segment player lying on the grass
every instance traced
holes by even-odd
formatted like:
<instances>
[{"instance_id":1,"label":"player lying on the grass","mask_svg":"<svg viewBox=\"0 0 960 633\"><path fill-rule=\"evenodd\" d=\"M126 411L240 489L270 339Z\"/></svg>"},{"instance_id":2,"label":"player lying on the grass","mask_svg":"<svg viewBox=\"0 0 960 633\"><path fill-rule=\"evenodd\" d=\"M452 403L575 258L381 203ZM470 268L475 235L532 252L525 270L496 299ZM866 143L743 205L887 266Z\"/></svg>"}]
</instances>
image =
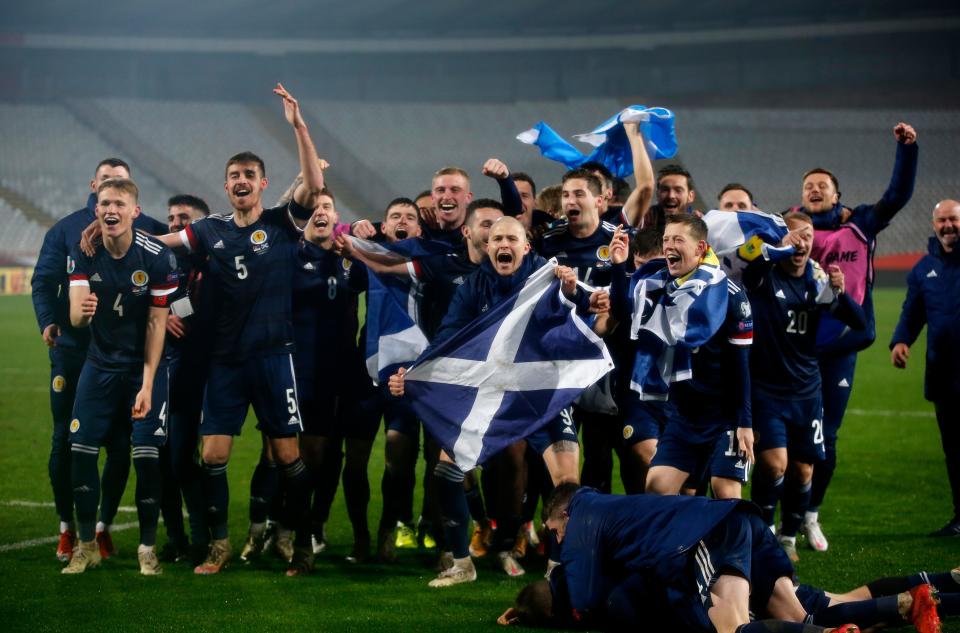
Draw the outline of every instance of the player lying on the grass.
<instances>
[{"instance_id":1,"label":"player lying on the grass","mask_svg":"<svg viewBox=\"0 0 960 633\"><path fill-rule=\"evenodd\" d=\"M751 504L736 500L711 500L701 497L640 495L607 495L572 484L559 485L544 506L544 520L560 544L562 573L551 579L552 591L540 584L531 614L524 603L519 611L509 611L500 618L505 623L519 616L524 621L546 623L542 618L548 614L560 622L583 622L592 627L606 622L622 627L635 618L636 611L662 629L720 633L778 631L784 633L823 630L805 628L805 612L792 588L792 565ZM774 622L750 622L750 610L758 611L758 605ZM622 605L610 608L613 589L628 594ZM554 609L553 595L560 596Z\"/></svg>"},{"instance_id":2,"label":"player lying on the grass","mask_svg":"<svg viewBox=\"0 0 960 633\"><path fill-rule=\"evenodd\" d=\"M133 220L140 212L137 187L130 179L112 179L98 187L97 216L102 228L103 246L91 257L75 249L67 267L70 275L70 321L75 328L91 326L91 342L79 380L70 429L74 499L76 504L80 544L63 574L78 574L101 563L101 555L95 539L95 514L101 494L97 468L99 447L115 435L132 436L133 459L137 475L136 499L140 529L139 563L142 575L162 573L155 549L161 492L159 449L166 441L167 368L161 364L169 297L177 288L176 260L171 252L158 242L133 230Z\"/></svg>"},{"instance_id":3,"label":"player lying on the grass","mask_svg":"<svg viewBox=\"0 0 960 633\"><path fill-rule=\"evenodd\" d=\"M808 586L794 587L792 565L751 504L680 497L610 496L591 490L563 486L543 507L548 527L558 533L564 565L551 573L549 581L540 581L521 590L514 605L498 618L498 623L571 628L598 627L615 631L639 627L720 632L733 624L736 631L810 631L851 622L863 626L915 624L923 633L938 632L939 615L959 615L957 594L943 593L939 607L931 582L939 582L946 593L957 589L960 570L943 574L924 574L878 580L846 594L830 594ZM723 615L742 608L741 620L748 607L757 617L774 619L749 624L732 622ZM750 596L726 591L743 584ZM890 598L871 599L887 592Z\"/></svg>"},{"instance_id":4,"label":"player lying on the grass","mask_svg":"<svg viewBox=\"0 0 960 633\"><path fill-rule=\"evenodd\" d=\"M532 273L547 262L531 252L523 225L514 218L505 217L496 221L491 229L487 251L488 257L458 290L432 345L437 345L491 308L512 297ZM467 528L469 514L463 488L464 473L445 452L434 473L438 479L445 534L453 556L453 564L429 584L433 587L443 587L476 580L476 570L469 555ZM569 412L565 410L553 421L527 438L528 443L543 456L555 484L578 480L579 448ZM606 308L606 293L595 293L589 297L577 289L576 276L570 268L557 267L556 274L561 279L564 294L576 301L579 314L586 314L592 306ZM405 369L401 369L389 379L390 392L396 396L403 396ZM510 553L504 550L499 557L505 569L511 568ZM518 525L507 532L515 535Z\"/></svg>"}]
</instances>

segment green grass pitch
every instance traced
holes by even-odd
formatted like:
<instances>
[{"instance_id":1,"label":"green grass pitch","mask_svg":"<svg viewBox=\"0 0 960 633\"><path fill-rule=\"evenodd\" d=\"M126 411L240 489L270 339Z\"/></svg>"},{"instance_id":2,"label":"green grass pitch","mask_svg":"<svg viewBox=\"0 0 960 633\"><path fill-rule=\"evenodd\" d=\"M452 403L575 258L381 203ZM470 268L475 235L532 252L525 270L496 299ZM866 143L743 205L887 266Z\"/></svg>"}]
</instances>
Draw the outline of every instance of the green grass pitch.
<instances>
[{"instance_id":1,"label":"green grass pitch","mask_svg":"<svg viewBox=\"0 0 960 633\"><path fill-rule=\"evenodd\" d=\"M479 582L438 591L425 586L433 574L431 557L425 552L401 550L399 565L350 566L342 562L351 545L350 529L339 494L327 532L332 547L319 558L316 574L308 578L286 579L279 563L272 561L246 567L237 563L218 577L195 577L186 565L167 564L163 577L141 578L136 561L136 528L118 532L115 537L121 555L80 577L61 576L52 543L12 550L2 546L55 535L58 523L52 507L12 506L11 501L47 502L52 499L46 468L51 425L48 402L49 367L44 347L36 329L29 297L1 297L0 310L3 355L0 359L0 546L0 626L5 631L230 631L251 630L463 631L496 629L495 620L523 584L542 573L543 562L529 562L527 578L508 579L487 560L479 561ZM960 539L930 539L924 535L949 519L949 490L932 407L922 399L923 341L917 343L908 371L893 370L886 347L904 294L899 290L877 290L878 343L861 355L850 409L841 432L839 466L820 518L831 545L828 553L815 553L802 546L798 572L804 581L835 590L845 590L879 576L950 569L960 564ZM238 551L246 531L248 486L259 448L259 435L248 425L230 462L231 538ZM371 526L376 526L380 509L379 483L383 464L382 437L374 449L370 465L372 498L369 510ZM945 622L944 630L960 632L960 619ZM123 505L132 506L133 472ZM120 514L117 522L135 522L135 514Z\"/></svg>"}]
</instances>

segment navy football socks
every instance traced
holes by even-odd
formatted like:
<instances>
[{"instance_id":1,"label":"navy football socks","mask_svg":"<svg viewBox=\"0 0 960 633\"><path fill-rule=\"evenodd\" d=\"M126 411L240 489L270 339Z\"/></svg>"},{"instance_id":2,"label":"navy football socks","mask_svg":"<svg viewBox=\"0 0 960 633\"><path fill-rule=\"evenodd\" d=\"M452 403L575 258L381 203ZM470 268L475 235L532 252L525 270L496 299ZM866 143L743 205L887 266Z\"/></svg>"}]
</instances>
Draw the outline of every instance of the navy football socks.
<instances>
[{"instance_id":1,"label":"navy football socks","mask_svg":"<svg viewBox=\"0 0 960 633\"><path fill-rule=\"evenodd\" d=\"M768 477L763 474L758 472L753 483L751 493L751 498L753 502L760 506L764 522L769 526L774 525L774 517L777 505L783 495L784 479L782 476L773 482Z\"/></svg>"},{"instance_id":2,"label":"navy football socks","mask_svg":"<svg viewBox=\"0 0 960 633\"><path fill-rule=\"evenodd\" d=\"M795 536L802 522L810 500L812 482L803 483L790 479L784 485L781 509L781 536Z\"/></svg>"},{"instance_id":3,"label":"navy football socks","mask_svg":"<svg viewBox=\"0 0 960 633\"><path fill-rule=\"evenodd\" d=\"M434 472L437 482L440 510L442 517L444 535L447 546L456 560L469 557L469 539L467 530L470 517L463 486L464 473L455 465L445 462L439 462Z\"/></svg>"},{"instance_id":4,"label":"navy football socks","mask_svg":"<svg viewBox=\"0 0 960 633\"><path fill-rule=\"evenodd\" d=\"M157 531L161 506L161 496L162 492L161 473L158 447L146 446L133 448L133 461L137 476L135 496L140 530L140 544L147 546L152 546L156 545Z\"/></svg>"},{"instance_id":5,"label":"navy football socks","mask_svg":"<svg viewBox=\"0 0 960 633\"><path fill-rule=\"evenodd\" d=\"M219 465L203 463L202 490L206 505L206 510L212 539L217 540L228 538L228 514L229 492L228 482L226 474L227 468L227 463Z\"/></svg>"},{"instance_id":6,"label":"navy football socks","mask_svg":"<svg viewBox=\"0 0 960 633\"><path fill-rule=\"evenodd\" d=\"M262 455L255 469L251 480L250 489L249 520L252 524L262 524L266 522L272 501L277 492L279 481L276 463Z\"/></svg>"},{"instance_id":7,"label":"navy football socks","mask_svg":"<svg viewBox=\"0 0 960 633\"><path fill-rule=\"evenodd\" d=\"M100 497L100 481L98 475L98 462L99 448L74 443L71 447L71 471L79 539L85 542L89 542L95 539L97 508Z\"/></svg>"}]
</instances>

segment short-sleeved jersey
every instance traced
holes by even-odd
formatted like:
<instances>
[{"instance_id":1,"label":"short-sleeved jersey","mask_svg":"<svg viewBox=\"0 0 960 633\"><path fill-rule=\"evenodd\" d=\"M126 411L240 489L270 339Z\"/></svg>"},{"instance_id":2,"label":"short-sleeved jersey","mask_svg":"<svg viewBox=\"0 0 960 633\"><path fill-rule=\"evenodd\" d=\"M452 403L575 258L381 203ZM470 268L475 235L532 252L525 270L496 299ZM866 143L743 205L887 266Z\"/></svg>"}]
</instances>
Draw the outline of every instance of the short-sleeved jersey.
<instances>
[{"instance_id":1,"label":"short-sleeved jersey","mask_svg":"<svg viewBox=\"0 0 960 633\"><path fill-rule=\"evenodd\" d=\"M751 353L751 378L754 391L763 395L794 400L809 398L820 392L821 382L815 351L818 326L822 315L831 304L817 302L818 289L811 276L792 277L777 266L772 266L767 273L755 281L745 279L754 316L754 343Z\"/></svg>"},{"instance_id":2,"label":"short-sleeved jersey","mask_svg":"<svg viewBox=\"0 0 960 633\"><path fill-rule=\"evenodd\" d=\"M92 257L85 256L76 246L68 262L67 268L71 287L88 286L97 297L97 309L90 323L91 341L86 358L98 368L110 371L124 371L142 368L149 307L169 307L169 300L178 287L176 260L172 252L161 243L141 233L135 233L131 246L122 258L116 260L101 246Z\"/></svg>"},{"instance_id":3,"label":"short-sleeved jersey","mask_svg":"<svg viewBox=\"0 0 960 633\"><path fill-rule=\"evenodd\" d=\"M264 210L256 222L243 227L237 225L232 215L211 215L189 225L178 234L188 251L207 256L213 296L212 303L216 318L212 356L217 362L238 362L251 357L293 352L294 340L291 316L291 293L295 253L301 233L293 223L293 215L301 216L308 212L292 200L288 205Z\"/></svg>"},{"instance_id":4,"label":"short-sleeved jersey","mask_svg":"<svg viewBox=\"0 0 960 633\"><path fill-rule=\"evenodd\" d=\"M606 286L610 284L611 267L609 245L616 229L616 224L602 221L592 235L582 238L575 237L569 233L566 222L546 231L535 246L535 250L547 260L556 257L559 264L575 268L580 281L595 286Z\"/></svg>"},{"instance_id":5,"label":"short-sleeved jersey","mask_svg":"<svg viewBox=\"0 0 960 633\"><path fill-rule=\"evenodd\" d=\"M456 291L479 266L471 261L466 247L461 243L461 247L451 252L413 259L408 265L408 271L412 280L423 287L423 308L420 312L421 318L421 326L428 340L432 340L449 308L451 302Z\"/></svg>"},{"instance_id":6,"label":"short-sleeved jersey","mask_svg":"<svg viewBox=\"0 0 960 633\"><path fill-rule=\"evenodd\" d=\"M296 347L294 361L299 391L302 397L321 395L317 391L335 390L337 394L352 381L367 379L361 352L357 342L358 322L358 295L367 289L367 270L362 264L346 259L306 241L302 241L296 253L296 268L293 281L292 310Z\"/></svg>"},{"instance_id":7,"label":"short-sleeved jersey","mask_svg":"<svg viewBox=\"0 0 960 633\"><path fill-rule=\"evenodd\" d=\"M92 192L88 197L86 206L64 217L51 227L45 235L31 282L32 293L36 316L41 333L49 324L58 324L61 334L56 340L57 347L86 351L89 341L89 328L75 328L70 324L69 311L67 261L74 247L80 243L82 231L96 219L97 196ZM167 233L167 226L142 213L133 220L133 227L154 235Z\"/></svg>"}]
</instances>

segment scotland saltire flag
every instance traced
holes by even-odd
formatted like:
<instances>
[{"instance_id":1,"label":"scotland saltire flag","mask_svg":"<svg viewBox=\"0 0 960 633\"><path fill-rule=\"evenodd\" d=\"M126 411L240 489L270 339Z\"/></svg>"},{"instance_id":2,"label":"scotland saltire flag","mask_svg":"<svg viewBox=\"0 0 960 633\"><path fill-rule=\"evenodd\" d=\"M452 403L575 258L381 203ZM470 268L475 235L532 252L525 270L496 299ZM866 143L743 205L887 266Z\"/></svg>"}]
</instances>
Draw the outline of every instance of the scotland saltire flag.
<instances>
[{"instance_id":1,"label":"scotland saltire flag","mask_svg":"<svg viewBox=\"0 0 960 633\"><path fill-rule=\"evenodd\" d=\"M656 260L636 271L631 280L631 293L634 309L630 332L631 338L638 341L633 373L631 380L631 389L639 393L642 400L667 400L670 383L692 378L692 350L706 343L720 328L726 316L728 295L727 278L712 250L708 249L699 266L684 277L672 279L662 260Z\"/></svg>"},{"instance_id":2,"label":"scotland saltire flag","mask_svg":"<svg viewBox=\"0 0 960 633\"><path fill-rule=\"evenodd\" d=\"M418 324L420 289L411 279L392 275L377 275L371 269L368 276L366 319L367 331L365 356L368 373L376 383L386 381L399 367L409 365L426 349L428 342ZM386 245L376 243L350 236L354 247L387 263L405 263L416 257L450 251L449 246L417 239L410 239Z\"/></svg>"},{"instance_id":3,"label":"scotland saltire flag","mask_svg":"<svg viewBox=\"0 0 960 633\"><path fill-rule=\"evenodd\" d=\"M753 210L733 212L716 210L711 210L703 218L708 228L708 242L716 254L727 275L736 281L741 279L744 267L761 256L766 261L774 262L791 256L794 251L794 246L782 246L781 241L789 231L781 216Z\"/></svg>"},{"instance_id":4,"label":"scotland saltire flag","mask_svg":"<svg viewBox=\"0 0 960 633\"><path fill-rule=\"evenodd\" d=\"M544 157L562 163L570 169L576 168L586 162L595 161L604 165L617 177L623 178L633 173L632 152L622 124L626 122L638 122L651 159L673 158L677 150L673 112L665 108L633 105L614 115L590 132L574 136L578 140L589 144L597 148L586 156L542 121L529 130L518 134L517 139L525 143L537 146Z\"/></svg>"},{"instance_id":5,"label":"scotland saltire flag","mask_svg":"<svg viewBox=\"0 0 960 633\"><path fill-rule=\"evenodd\" d=\"M533 274L513 297L499 304L423 356L405 375L405 390L415 411L431 433L462 470L469 470L512 443L529 435L557 416L588 386L601 378L614 367L605 345L574 312L575 306L563 296L554 273L556 261L552 260Z\"/></svg>"}]
</instances>

